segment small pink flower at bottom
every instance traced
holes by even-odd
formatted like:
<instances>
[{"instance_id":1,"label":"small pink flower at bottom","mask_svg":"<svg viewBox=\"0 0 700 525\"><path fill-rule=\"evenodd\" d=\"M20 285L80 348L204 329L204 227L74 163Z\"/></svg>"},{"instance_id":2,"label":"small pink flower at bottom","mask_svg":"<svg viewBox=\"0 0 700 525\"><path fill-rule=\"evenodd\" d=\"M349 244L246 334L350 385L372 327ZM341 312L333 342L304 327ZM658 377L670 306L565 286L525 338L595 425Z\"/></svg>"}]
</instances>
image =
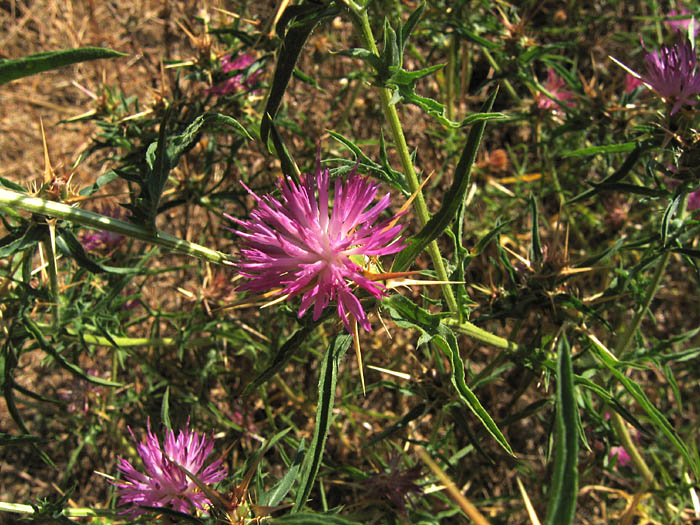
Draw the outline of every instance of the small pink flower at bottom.
<instances>
[{"instance_id":1,"label":"small pink flower at bottom","mask_svg":"<svg viewBox=\"0 0 700 525\"><path fill-rule=\"evenodd\" d=\"M313 303L313 317L316 321L331 300L337 300L337 311L347 330L352 331L348 317L352 316L367 331L372 329L360 302L353 292L351 282L379 299L386 295L384 287L366 277L362 268L350 259L355 256L376 256L396 253L404 247L397 238L402 226L392 224L393 219L374 225L379 216L390 204L389 193L371 207L378 189L378 185L352 171L344 184L336 178L333 204L331 212L329 170L321 170L320 159L315 175L302 175L300 185L289 178L279 179L280 200L270 195L260 197L249 190L259 205L246 221L225 215L241 228L233 231L246 241L237 267L242 275L251 280L239 289L262 292L282 287L280 295L301 296L300 318Z\"/></svg>"},{"instance_id":2,"label":"small pink flower at bottom","mask_svg":"<svg viewBox=\"0 0 700 525\"><path fill-rule=\"evenodd\" d=\"M693 192L688 196L687 207L688 211L692 211L700 209L700 188L699 188Z\"/></svg>"},{"instance_id":3,"label":"small pink flower at bottom","mask_svg":"<svg viewBox=\"0 0 700 525\"><path fill-rule=\"evenodd\" d=\"M671 115L675 114L684 104L693 105L697 103L693 99L700 91L700 73L697 69L697 59L696 52L686 40L683 44L676 44L671 48L664 46L658 51L645 53L645 58L648 74L641 79L652 88L661 96L673 103Z\"/></svg>"},{"instance_id":4,"label":"small pink flower at bottom","mask_svg":"<svg viewBox=\"0 0 700 525\"><path fill-rule=\"evenodd\" d=\"M609 456L611 460L616 458L616 465L620 467L625 467L629 465L631 461L631 458L628 453L626 449L622 446L614 446L610 448Z\"/></svg>"},{"instance_id":5,"label":"small pink flower at bottom","mask_svg":"<svg viewBox=\"0 0 700 525\"><path fill-rule=\"evenodd\" d=\"M575 95L569 91L563 89L566 85L565 81L555 73L554 68L548 68L548 75L546 80L544 83L544 88L556 99L562 102L573 99ZM538 107L542 109L557 109L560 105L542 92L538 91L535 96L535 100ZM570 107L575 105L574 101L565 102L566 106Z\"/></svg>"},{"instance_id":6,"label":"small pink flower at bottom","mask_svg":"<svg viewBox=\"0 0 700 525\"><path fill-rule=\"evenodd\" d=\"M123 481L118 480L113 482L117 489L121 504L132 505L128 508L121 513L134 517L148 512L138 506L167 507L183 513L193 513L196 509L203 510L211 503L209 499L197 486L178 466L182 466L204 484L214 484L225 478L227 470L220 459L215 461L204 467L205 462L212 451L215 442L205 436L189 430L189 424L176 436L172 430L166 432L165 440L162 447L158 439L152 432L149 421L146 441L136 446L143 463L145 474L138 471L125 459L119 458L117 469L125 476ZM137 440L129 429L133 439Z\"/></svg>"}]
</instances>

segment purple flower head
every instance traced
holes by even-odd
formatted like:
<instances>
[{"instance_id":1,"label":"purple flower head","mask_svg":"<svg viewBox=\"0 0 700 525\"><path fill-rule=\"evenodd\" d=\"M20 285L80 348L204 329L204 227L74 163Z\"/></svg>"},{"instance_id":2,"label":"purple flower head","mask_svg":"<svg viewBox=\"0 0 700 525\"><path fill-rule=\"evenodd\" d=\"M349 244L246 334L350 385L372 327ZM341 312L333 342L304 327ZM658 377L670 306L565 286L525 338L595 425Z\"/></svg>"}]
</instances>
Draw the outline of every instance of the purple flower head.
<instances>
[{"instance_id":1,"label":"purple flower head","mask_svg":"<svg viewBox=\"0 0 700 525\"><path fill-rule=\"evenodd\" d=\"M693 192L689 194L687 204L687 210L692 211L700 209L700 187Z\"/></svg>"},{"instance_id":2,"label":"purple flower head","mask_svg":"<svg viewBox=\"0 0 700 525\"><path fill-rule=\"evenodd\" d=\"M123 241L124 237L119 234L104 230L88 232L82 236L83 243L85 251L105 250L109 250L116 247ZM122 207L106 205L101 207L97 212L103 215L117 219L122 219Z\"/></svg>"},{"instance_id":3,"label":"purple flower head","mask_svg":"<svg viewBox=\"0 0 700 525\"><path fill-rule=\"evenodd\" d=\"M687 41L682 44L676 44L671 48L663 46L660 51L646 53L645 58L647 69L647 74L642 80L652 88L661 96L674 103L671 111L671 115L675 114L683 104L695 105L696 101L691 99L700 92L700 73L696 68L697 57L695 51Z\"/></svg>"},{"instance_id":4,"label":"purple flower head","mask_svg":"<svg viewBox=\"0 0 700 525\"><path fill-rule=\"evenodd\" d=\"M302 295L299 318L314 304L313 317L316 321L331 300L337 300L337 311L347 330L351 331L348 313L366 330L370 331L370 324L359 300L353 293L350 281L379 299L386 295L384 287L366 277L361 267L350 259L354 256L377 256L395 253L405 247L397 238L402 226L392 225L393 219L374 225L379 216L390 204L390 194L386 195L371 207L379 186L352 170L345 184L336 178L333 207L330 211L329 196L330 182L328 169L322 171L319 158L316 175L303 175L299 185L289 178L279 180L280 200L270 195L259 197L250 190L258 205L246 221L227 216L242 229L234 231L246 241L237 266L242 276L252 279L240 289L262 292L281 287L281 294Z\"/></svg>"},{"instance_id":5,"label":"purple flower head","mask_svg":"<svg viewBox=\"0 0 700 525\"><path fill-rule=\"evenodd\" d=\"M566 85L565 81L555 73L554 68L548 68L548 74L547 79L544 83L544 88L555 98L560 101L564 101L573 99L575 95L567 90L563 89ZM542 92L538 91L535 96L535 100L538 107L542 109L556 109L560 106L555 101L548 97ZM566 106L571 107L575 105L574 101L565 102Z\"/></svg>"},{"instance_id":6,"label":"purple flower head","mask_svg":"<svg viewBox=\"0 0 700 525\"><path fill-rule=\"evenodd\" d=\"M610 448L609 456L611 460L616 458L616 464L620 467L624 467L630 464L631 458L628 453L626 449L622 446L614 446Z\"/></svg>"},{"instance_id":7,"label":"purple flower head","mask_svg":"<svg viewBox=\"0 0 700 525\"><path fill-rule=\"evenodd\" d=\"M671 10L669 11L667 16L672 17L684 15L688 15L688 17L684 19L672 20L666 20L665 23L675 31L683 34L687 34L692 20L695 20L694 27L694 35L697 36L700 31L700 26L698 23L687 9L682 9L681 11Z\"/></svg>"},{"instance_id":8,"label":"purple flower head","mask_svg":"<svg viewBox=\"0 0 700 525\"><path fill-rule=\"evenodd\" d=\"M223 95L253 88L258 81L258 77L262 74L263 69L257 69L246 76L246 71L256 60L253 54L244 54L231 61L230 54L225 54L221 60L223 73L239 71L238 73L206 91L211 94Z\"/></svg>"},{"instance_id":9,"label":"purple flower head","mask_svg":"<svg viewBox=\"0 0 700 525\"><path fill-rule=\"evenodd\" d=\"M191 513L196 509L204 510L205 506L211 504L210 500L178 466L184 467L202 483L209 484L221 481L228 473L220 458L204 468L204 464L213 449L214 441L189 429L189 423L176 437L172 429L166 432L165 440L162 447L157 437L152 433L149 419L146 442L137 444L137 449L144 465L145 475L138 471L126 460L120 457L116 468L124 475L124 481L115 481L121 504L127 504L132 506L121 513L134 517L148 512L138 506L167 507L185 513ZM133 432L129 429L133 439L136 441Z\"/></svg>"}]
</instances>

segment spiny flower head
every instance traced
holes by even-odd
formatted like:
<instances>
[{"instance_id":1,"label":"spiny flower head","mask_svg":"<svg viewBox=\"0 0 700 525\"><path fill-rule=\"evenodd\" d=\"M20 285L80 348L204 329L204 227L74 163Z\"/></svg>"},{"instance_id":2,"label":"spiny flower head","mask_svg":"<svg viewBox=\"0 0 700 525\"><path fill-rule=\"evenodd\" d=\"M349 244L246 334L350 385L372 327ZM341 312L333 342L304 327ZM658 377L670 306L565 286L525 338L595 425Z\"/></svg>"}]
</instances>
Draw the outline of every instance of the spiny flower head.
<instances>
[{"instance_id":1,"label":"spiny flower head","mask_svg":"<svg viewBox=\"0 0 700 525\"><path fill-rule=\"evenodd\" d=\"M211 484L221 481L227 475L227 470L220 459L215 461L204 467L205 462L212 451L214 444L212 439L189 430L189 424L176 435L172 430L167 431L162 448L158 438L152 433L149 420L146 442L136 444L144 466L145 474L138 471L125 459L119 458L117 469L124 475L124 481L115 481L121 504L128 504L132 507L122 512L133 517L148 512L138 506L167 507L185 513L191 513L196 509L204 510L205 506L211 504L209 499L179 467L183 467L204 484ZM129 429L135 442L134 433Z\"/></svg>"},{"instance_id":2,"label":"spiny flower head","mask_svg":"<svg viewBox=\"0 0 700 525\"><path fill-rule=\"evenodd\" d=\"M281 293L291 297L301 294L300 318L313 305L313 317L316 321L331 300L336 300L338 313L348 331L352 331L348 315L352 316L365 330L370 331L370 324L364 311L350 284L353 283L378 299L386 295L384 287L366 277L362 268L351 259L356 256L377 256L395 253L405 247L396 239L402 226L393 224L393 219L374 225L379 216L390 204L389 193L372 206L379 186L352 170L345 184L336 178L334 189L334 202L331 210L329 193L330 181L328 169L322 171L319 158L316 174L302 175L300 185L289 178L279 179L278 184L281 194L280 200L270 195L259 197L250 190L258 206L246 221L227 216L241 228L234 231L246 241L237 266L242 275L251 280L240 288L258 293L281 287Z\"/></svg>"},{"instance_id":3,"label":"spiny flower head","mask_svg":"<svg viewBox=\"0 0 700 525\"><path fill-rule=\"evenodd\" d=\"M683 104L695 105L696 101L691 99L700 92L700 74L697 70L697 55L688 41L681 44L676 44L671 48L664 46L658 51L645 53L645 58L647 69L647 75L641 79L663 97L674 103L671 111L671 115L675 114Z\"/></svg>"},{"instance_id":4,"label":"spiny flower head","mask_svg":"<svg viewBox=\"0 0 700 525\"><path fill-rule=\"evenodd\" d=\"M565 89L566 85L565 81L559 76L556 73L553 68L548 68L548 75L546 80L544 83L544 88L556 99L563 102L574 98L575 95ZM560 106L555 101L548 97L542 92L538 91L535 96L535 100L538 107L542 109L556 109ZM576 104L572 101L565 102L565 105L570 107Z\"/></svg>"}]
</instances>

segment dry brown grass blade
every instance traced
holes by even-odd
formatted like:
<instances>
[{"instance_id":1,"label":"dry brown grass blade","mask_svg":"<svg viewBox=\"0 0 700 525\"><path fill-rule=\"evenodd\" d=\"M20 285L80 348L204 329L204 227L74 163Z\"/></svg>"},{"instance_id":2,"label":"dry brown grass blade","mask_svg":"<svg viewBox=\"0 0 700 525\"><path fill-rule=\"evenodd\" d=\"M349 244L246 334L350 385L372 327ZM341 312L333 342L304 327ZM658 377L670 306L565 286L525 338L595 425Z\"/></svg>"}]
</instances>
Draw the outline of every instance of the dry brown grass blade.
<instances>
[{"instance_id":1,"label":"dry brown grass blade","mask_svg":"<svg viewBox=\"0 0 700 525\"><path fill-rule=\"evenodd\" d=\"M416 447L416 451L423 461L438 478L442 482L450 496L476 525L489 525L489 522L481 513L459 490L451 479L428 454L423 447Z\"/></svg>"},{"instance_id":2,"label":"dry brown grass blade","mask_svg":"<svg viewBox=\"0 0 700 525\"><path fill-rule=\"evenodd\" d=\"M353 318L352 327L353 325L353 340L360 376L363 393L366 397L366 390L361 351L359 339L359 335L358 326L357 320Z\"/></svg>"},{"instance_id":3,"label":"dry brown grass blade","mask_svg":"<svg viewBox=\"0 0 700 525\"><path fill-rule=\"evenodd\" d=\"M519 477L516 477L516 480L519 490L532 525L540 525L540 522L528 495Z\"/></svg>"}]
</instances>

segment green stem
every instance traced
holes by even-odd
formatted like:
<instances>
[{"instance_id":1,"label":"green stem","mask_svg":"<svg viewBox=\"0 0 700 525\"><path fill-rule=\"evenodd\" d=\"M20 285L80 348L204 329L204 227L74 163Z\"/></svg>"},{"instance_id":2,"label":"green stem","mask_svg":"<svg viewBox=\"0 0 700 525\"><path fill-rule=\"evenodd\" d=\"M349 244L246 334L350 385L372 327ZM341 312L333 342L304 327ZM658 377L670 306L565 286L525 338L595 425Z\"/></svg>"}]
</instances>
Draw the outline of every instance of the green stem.
<instances>
[{"instance_id":1,"label":"green stem","mask_svg":"<svg viewBox=\"0 0 700 525\"><path fill-rule=\"evenodd\" d=\"M60 327L60 296L58 272L56 260L55 243L55 236L52 232L51 238L47 241L41 242L45 249L48 266L48 273L50 285L50 291L52 303L52 316L54 329L58 330Z\"/></svg>"},{"instance_id":2,"label":"green stem","mask_svg":"<svg viewBox=\"0 0 700 525\"><path fill-rule=\"evenodd\" d=\"M512 86L509 80L504 78L500 81L508 93L518 104L522 104L522 99L517 93ZM486 48L482 48L481 50L484 55L489 63L497 74L501 74L501 69L500 67L491 54Z\"/></svg>"},{"instance_id":3,"label":"green stem","mask_svg":"<svg viewBox=\"0 0 700 525\"><path fill-rule=\"evenodd\" d=\"M153 231L145 227L66 205L66 204L29 196L5 189L0 189L0 205L6 205L14 209L43 215L65 220L91 228L108 231L154 244L175 252L181 253L219 263L232 262L233 258L229 255L173 236L160 231Z\"/></svg>"},{"instance_id":4,"label":"green stem","mask_svg":"<svg viewBox=\"0 0 700 525\"><path fill-rule=\"evenodd\" d=\"M458 38L452 34L448 48L448 62L446 68L446 104L447 118L452 121L454 118L454 86L455 78L456 56L456 48L459 44Z\"/></svg>"},{"instance_id":5,"label":"green stem","mask_svg":"<svg viewBox=\"0 0 700 525\"><path fill-rule=\"evenodd\" d=\"M412 162L410 154L395 105L391 103L391 93L389 89L381 87L379 89L380 98L385 117L389 125L398 154L411 191L416 195L414 202L414 209L420 225L424 226L430 219L430 214L420 188L419 180ZM355 20L359 35L363 43L373 54L380 56L374 38L366 9L353 10L356 16ZM434 240L427 246L427 250L432 260L438 279L444 281L449 280L437 242ZM458 306L450 285L443 285L441 289L445 300L450 311L458 313Z\"/></svg>"},{"instance_id":6,"label":"green stem","mask_svg":"<svg viewBox=\"0 0 700 525\"><path fill-rule=\"evenodd\" d=\"M67 517L97 517L101 516L106 517L117 518L117 515L114 511L88 508L69 508L67 509L63 509L62 514ZM0 512L8 512L24 514L34 514L35 512L34 508L30 505L6 502L0 502Z\"/></svg>"},{"instance_id":7,"label":"green stem","mask_svg":"<svg viewBox=\"0 0 700 525\"><path fill-rule=\"evenodd\" d=\"M515 352L522 349L516 343L495 335L467 321L460 322L453 318L444 318L441 322L446 325L454 328L458 331L464 333L472 338L494 347L504 350Z\"/></svg>"},{"instance_id":8,"label":"green stem","mask_svg":"<svg viewBox=\"0 0 700 525\"><path fill-rule=\"evenodd\" d=\"M640 454L638 449L632 440L626 425L623 419L616 411L612 411L610 418L613 428L620 442L629 455L632 462L637 470L643 478L646 485L654 489L658 488L656 481L653 474Z\"/></svg>"}]
</instances>

